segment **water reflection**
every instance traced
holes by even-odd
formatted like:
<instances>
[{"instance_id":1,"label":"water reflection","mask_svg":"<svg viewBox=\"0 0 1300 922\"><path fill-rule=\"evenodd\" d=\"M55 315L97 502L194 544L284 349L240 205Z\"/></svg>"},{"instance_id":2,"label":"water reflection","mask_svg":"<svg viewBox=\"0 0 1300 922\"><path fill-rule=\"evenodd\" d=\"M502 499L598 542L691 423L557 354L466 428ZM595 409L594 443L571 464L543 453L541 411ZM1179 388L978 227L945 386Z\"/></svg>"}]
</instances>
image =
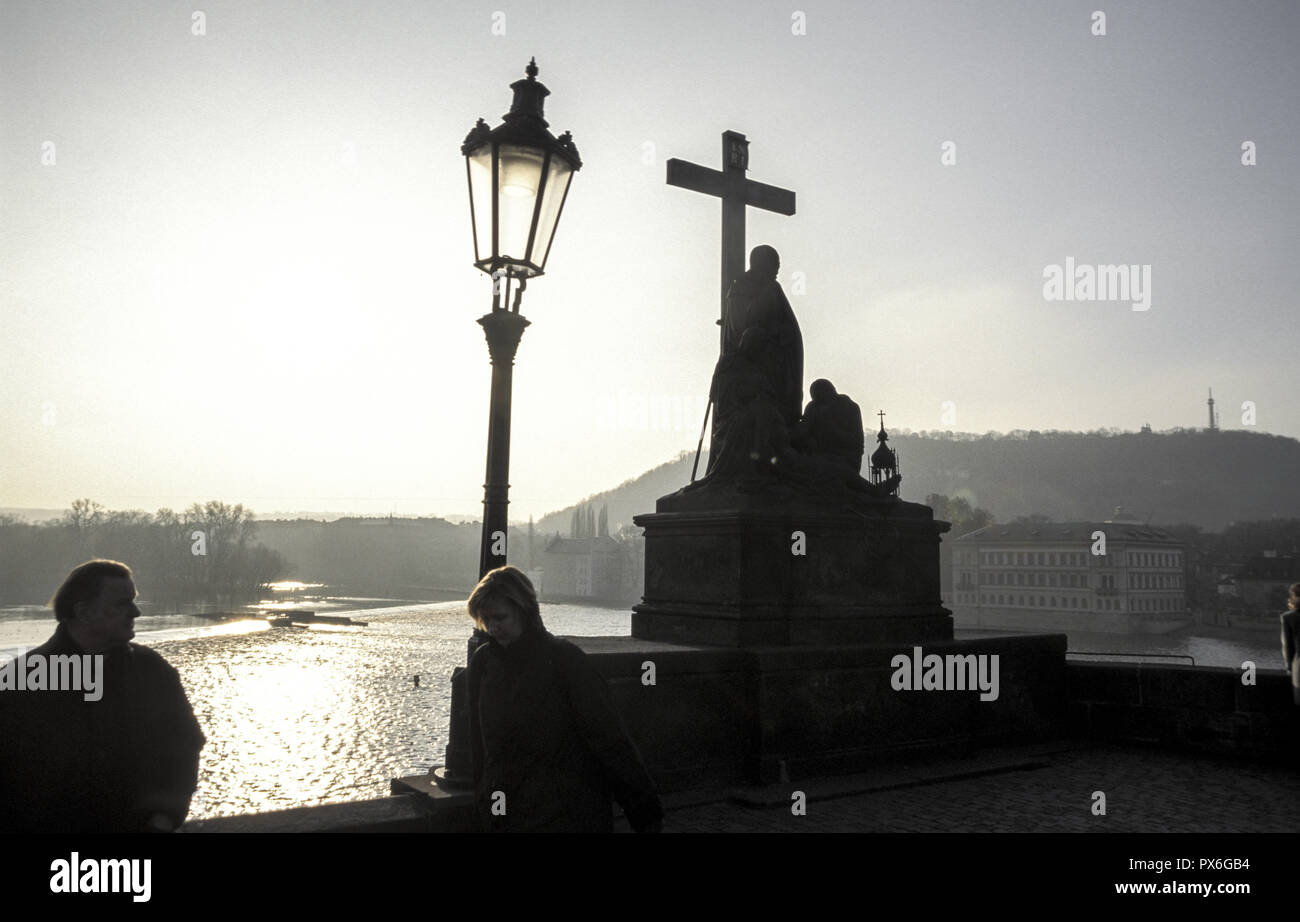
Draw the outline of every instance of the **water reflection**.
<instances>
[{"instance_id":1,"label":"water reflection","mask_svg":"<svg viewBox=\"0 0 1300 922\"><path fill-rule=\"evenodd\" d=\"M324 802L384 796L393 777L423 773L442 760L446 748L451 669L463 663L471 624L462 602L397 606L347 612L370 623L366 629L318 624L310 628L214 633L157 643L143 636L179 670L208 741L202 755L199 787L191 807L191 818L270 810ZM630 611L547 605L542 614L549 628L561 634L629 635ZM412 683L415 674L422 675L420 688Z\"/></svg>"},{"instance_id":2,"label":"water reflection","mask_svg":"<svg viewBox=\"0 0 1300 922\"><path fill-rule=\"evenodd\" d=\"M321 583L310 583L293 580L285 580L267 584L267 588L273 592L297 592L306 589L315 589L324 588L325 584Z\"/></svg>"},{"instance_id":3,"label":"water reflection","mask_svg":"<svg viewBox=\"0 0 1300 922\"><path fill-rule=\"evenodd\" d=\"M271 627L267 622L258 620L249 619L223 623L214 626L208 631L208 636L224 636L253 633L267 630Z\"/></svg>"}]
</instances>

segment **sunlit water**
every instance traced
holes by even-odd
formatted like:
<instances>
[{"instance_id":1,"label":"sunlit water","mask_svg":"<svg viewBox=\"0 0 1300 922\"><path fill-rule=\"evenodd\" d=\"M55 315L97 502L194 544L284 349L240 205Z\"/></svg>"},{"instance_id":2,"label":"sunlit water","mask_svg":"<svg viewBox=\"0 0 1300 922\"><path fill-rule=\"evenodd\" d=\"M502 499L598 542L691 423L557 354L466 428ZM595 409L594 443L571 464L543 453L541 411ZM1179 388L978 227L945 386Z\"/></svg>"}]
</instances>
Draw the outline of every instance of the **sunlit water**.
<instances>
[{"instance_id":1,"label":"sunlit water","mask_svg":"<svg viewBox=\"0 0 1300 922\"><path fill-rule=\"evenodd\" d=\"M316 803L369 798L388 794L390 778L422 773L443 761L447 739L451 671L463 662L471 626L463 602L403 604L371 599L314 600L311 609L368 621L367 627L269 628L262 622L240 621L218 624L185 615L143 616L136 622L137 641L155 648L178 669L208 742L202 753L200 781L191 809L191 818L271 810ZM1237 666L1249 659L1266 668L1282 667L1277 639L1271 634L1239 635L1199 628L1198 633L1157 636L1090 634L1071 635L1071 651L1191 654L1198 665ZM590 636L629 635L632 614L628 610L545 604L541 613L552 633ZM14 654L44 641L54 628L48 608L0 608L0 653Z\"/></svg>"},{"instance_id":2,"label":"sunlit water","mask_svg":"<svg viewBox=\"0 0 1300 922\"><path fill-rule=\"evenodd\" d=\"M422 773L444 760L450 704L450 678L453 668L464 664L471 624L463 601L363 608L377 600L348 600L354 605L313 602L311 610L347 615L369 623L366 627L269 628L264 622L240 621L218 624L183 615L141 617L136 623L136 641L156 649L178 670L207 741L202 753L199 784L191 808L191 818L264 811L324 802L370 798L389 793L389 778ZM545 604L541 611L548 630L565 635L629 635L631 611ZM47 639L55 626L47 609L0 609L0 652L12 655Z\"/></svg>"}]
</instances>

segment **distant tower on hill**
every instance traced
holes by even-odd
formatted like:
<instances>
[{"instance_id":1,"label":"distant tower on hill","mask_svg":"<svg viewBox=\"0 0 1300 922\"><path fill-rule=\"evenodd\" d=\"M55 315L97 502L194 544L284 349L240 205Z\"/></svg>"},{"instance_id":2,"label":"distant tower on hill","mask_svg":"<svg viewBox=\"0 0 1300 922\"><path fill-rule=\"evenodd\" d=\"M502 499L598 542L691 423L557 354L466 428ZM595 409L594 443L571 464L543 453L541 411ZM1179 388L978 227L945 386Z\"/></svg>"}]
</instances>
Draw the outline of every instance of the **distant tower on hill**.
<instances>
[{"instance_id":1,"label":"distant tower on hill","mask_svg":"<svg viewBox=\"0 0 1300 922\"><path fill-rule=\"evenodd\" d=\"M1215 402L1212 395L1212 388L1210 388L1207 403L1209 419L1209 431L1218 431L1217 416L1216 412L1214 408Z\"/></svg>"}]
</instances>

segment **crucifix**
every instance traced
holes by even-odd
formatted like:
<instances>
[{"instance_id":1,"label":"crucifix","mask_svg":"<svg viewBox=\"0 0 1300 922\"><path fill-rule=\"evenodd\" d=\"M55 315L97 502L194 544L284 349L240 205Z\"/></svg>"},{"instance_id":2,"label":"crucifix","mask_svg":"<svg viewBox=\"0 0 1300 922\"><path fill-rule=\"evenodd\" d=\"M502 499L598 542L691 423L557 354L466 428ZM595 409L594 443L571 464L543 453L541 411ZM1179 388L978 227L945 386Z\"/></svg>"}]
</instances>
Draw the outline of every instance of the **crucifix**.
<instances>
[{"instance_id":1,"label":"crucifix","mask_svg":"<svg viewBox=\"0 0 1300 922\"><path fill-rule=\"evenodd\" d=\"M721 303L719 325L726 308L727 295L732 282L743 274L745 269L745 218L747 205L789 216L795 214L795 192L746 179L745 174L748 167L748 142L743 134L733 131L726 131L722 134L723 170L719 171L674 158L667 160L667 183L673 185L722 198L722 216Z\"/></svg>"}]
</instances>

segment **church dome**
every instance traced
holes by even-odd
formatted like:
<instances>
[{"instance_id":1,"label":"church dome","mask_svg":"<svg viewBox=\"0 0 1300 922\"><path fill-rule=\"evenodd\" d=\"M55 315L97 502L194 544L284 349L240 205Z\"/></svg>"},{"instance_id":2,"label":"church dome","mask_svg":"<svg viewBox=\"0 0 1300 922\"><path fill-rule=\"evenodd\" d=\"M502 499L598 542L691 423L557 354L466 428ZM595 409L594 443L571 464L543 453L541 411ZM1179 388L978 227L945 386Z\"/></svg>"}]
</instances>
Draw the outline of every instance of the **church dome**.
<instances>
[{"instance_id":1,"label":"church dome","mask_svg":"<svg viewBox=\"0 0 1300 922\"><path fill-rule=\"evenodd\" d=\"M895 466L895 453L886 445L887 434L882 427L877 437L880 444L871 456L870 460L873 467L879 469L883 468L892 470Z\"/></svg>"}]
</instances>

